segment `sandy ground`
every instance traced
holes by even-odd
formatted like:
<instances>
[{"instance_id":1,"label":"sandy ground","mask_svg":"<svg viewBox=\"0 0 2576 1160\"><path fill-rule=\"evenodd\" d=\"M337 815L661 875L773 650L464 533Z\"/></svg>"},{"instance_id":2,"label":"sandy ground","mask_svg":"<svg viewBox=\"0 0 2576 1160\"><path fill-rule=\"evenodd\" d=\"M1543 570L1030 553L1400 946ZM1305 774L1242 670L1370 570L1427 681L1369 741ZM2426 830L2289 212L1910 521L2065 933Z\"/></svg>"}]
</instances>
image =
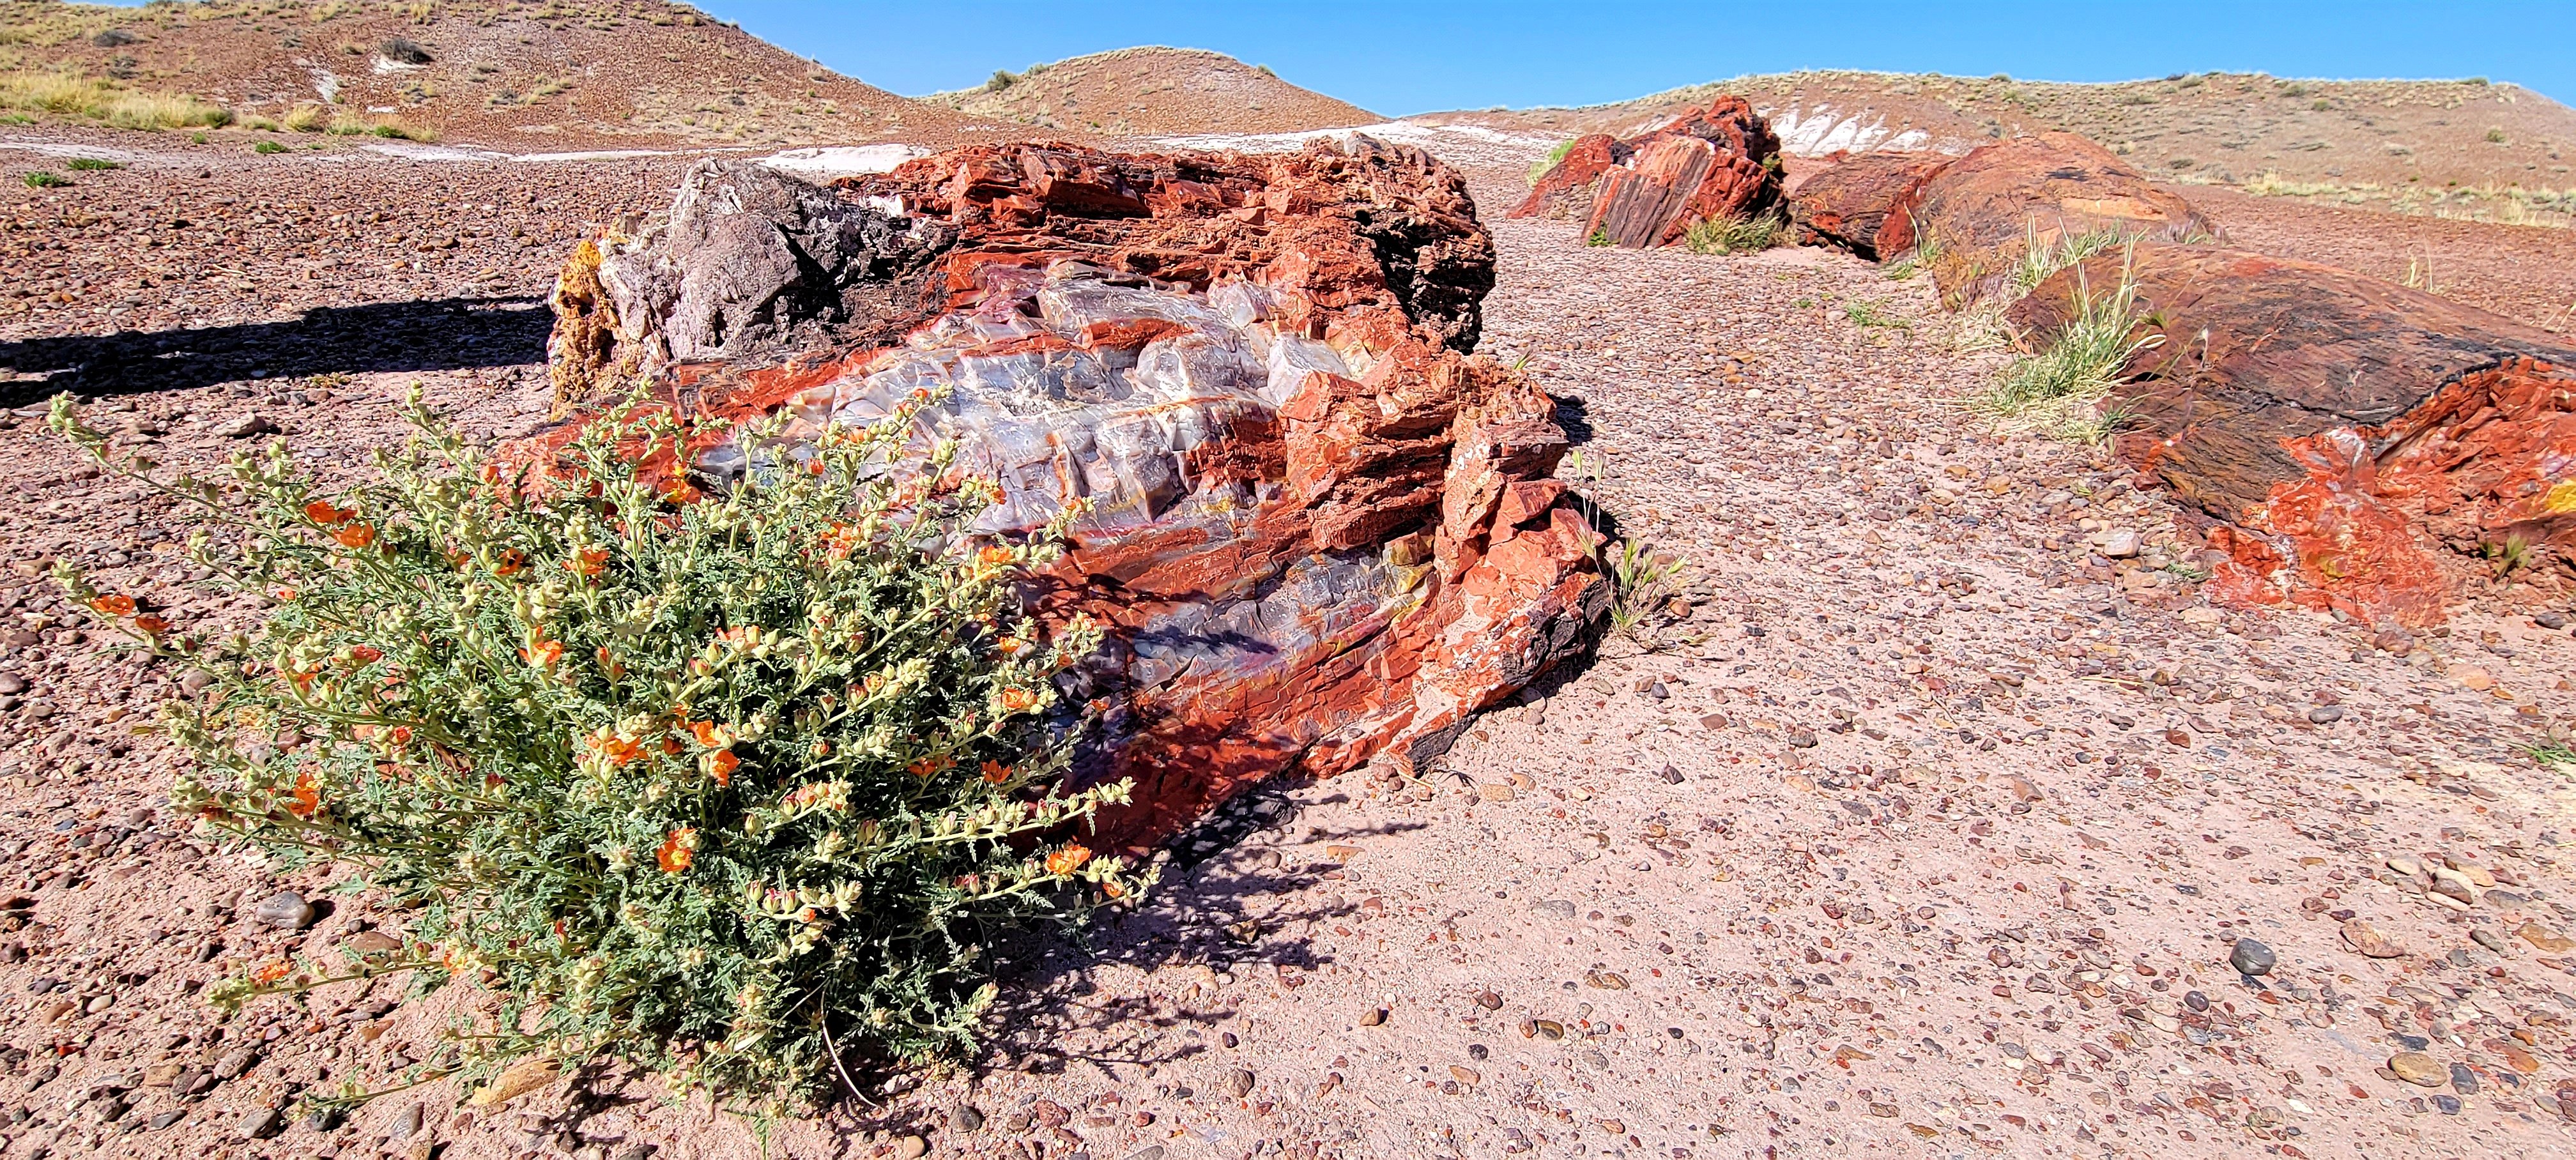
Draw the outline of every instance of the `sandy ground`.
<instances>
[{"instance_id":1,"label":"sandy ground","mask_svg":"<svg viewBox=\"0 0 2576 1160\"><path fill-rule=\"evenodd\" d=\"M1596 493L1632 533L1689 561L1688 613L1492 714L1419 783L1283 783L1241 800L1174 845L1164 887L1138 912L1014 952L989 1052L803 1120L762 1125L662 1101L650 1083L602 1071L497 1112L459 1113L444 1085L382 1100L341 1125L273 1118L295 1090L380 1077L429 1054L464 995L405 1003L395 980L220 1021L193 996L210 978L296 946L320 954L393 916L354 896L293 934L254 921L253 906L285 885L322 897L322 876L278 877L175 831L159 811L169 755L129 727L180 675L101 652L31 574L39 558L67 554L196 618L249 615L188 589L177 514L83 470L24 417L1 418L0 604L0 1156L739 1157L930 1155L1057 1158L1917 1155L2550 1156L2572 1147L2558 1091L2575 1094L2567 782L2518 750L2576 711L2576 638L2533 617L2566 602L2524 589L2480 593L2445 632L2399 640L2320 616L2212 609L2192 590L2189 522L2082 448L1990 434L1954 405L2001 356L1956 353L1926 288L1841 256L1800 249L1729 258L1584 249L1563 223L1503 222L1487 347L1528 364L1562 398ZM543 381L530 361L384 367L351 360L118 396L96 418L176 465L211 464L255 415L335 473L393 434L392 400L415 379L477 431L511 433L542 414ZM2400 876L2389 862L2449 857L2492 888ZM2279 964L2251 982L2227 965L2234 942L2255 939ZM10 340L78 334L86 322L19 317ZM2139 560L2096 555L2095 533L2139 532ZM2420 1087L2383 1069L2408 1050L2430 1059ZM2400 951L2365 957L2357 922ZM1477 191L1492 206L1513 174L1493 173Z\"/></svg>"}]
</instances>

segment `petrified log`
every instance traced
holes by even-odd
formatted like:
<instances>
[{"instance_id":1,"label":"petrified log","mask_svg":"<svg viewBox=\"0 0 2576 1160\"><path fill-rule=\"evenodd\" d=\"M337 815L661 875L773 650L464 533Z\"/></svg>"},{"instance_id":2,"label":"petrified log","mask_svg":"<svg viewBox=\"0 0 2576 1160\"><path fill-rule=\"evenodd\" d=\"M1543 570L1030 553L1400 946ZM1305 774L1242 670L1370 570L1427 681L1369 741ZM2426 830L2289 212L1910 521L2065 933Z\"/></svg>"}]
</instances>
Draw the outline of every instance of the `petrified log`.
<instances>
[{"instance_id":1,"label":"petrified log","mask_svg":"<svg viewBox=\"0 0 2576 1160\"><path fill-rule=\"evenodd\" d=\"M1985 145L1921 178L1897 199L1873 241L1877 252L1890 258L1917 249L1927 237L1935 243L1921 254L1945 301L1955 306L1982 300L2005 283L2032 243L2050 247L2067 237L2108 230L2127 238L2180 241L2217 237L2217 228L2177 195L2158 188L2106 149L2077 134L2051 131Z\"/></svg>"},{"instance_id":2,"label":"petrified log","mask_svg":"<svg viewBox=\"0 0 2576 1160\"><path fill-rule=\"evenodd\" d=\"M2215 582L2223 593L2247 601L2292 601L2410 625L2436 622L2468 555L2515 543L2532 565L2566 568L2576 557L2576 345L2471 307L2328 266L2203 247L2141 244L2130 259L2139 334L2157 340L2131 357L2116 404L2134 418L2117 442L2125 457L2210 514L2237 527L2212 538L2230 557ZM2107 253L2043 282L2009 312L2012 320L2043 342L2073 314L2081 285L2102 293L2123 278L2122 256Z\"/></svg>"},{"instance_id":3,"label":"petrified log","mask_svg":"<svg viewBox=\"0 0 2576 1160\"><path fill-rule=\"evenodd\" d=\"M1721 96L1708 109L1693 111L1638 137L1616 142L1600 135L1581 138L1558 165L1549 171L1512 217L1563 216L1588 196L1585 236L1632 249L1680 242L1691 224L1708 219L1754 216L1779 204L1778 141L1765 120L1741 97Z\"/></svg>"},{"instance_id":4,"label":"petrified log","mask_svg":"<svg viewBox=\"0 0 2576 1160\"><path fill-rule=\"evenodd\" d=\"M1628 163L1634 151L1609 134L1592 134L1577 138L1551 167L1540 176L1528 197L1506 216L1516 218L1543 216L1561 218L1589 208L1596 183L1605 171Z\"/></svg>"},{"instance_id":5,"label":"petrified log","mask_svg":"<svg viewBox=\"0 0 2576 1160\"><path fill-rule=\"evenodd\" d=\"M1878 234L1890 211L1919 184L1956 159L1948 154L1924 152L1877 152L1845 157L1799 182L1788 194L1791 221L1799 228L1801 243L1837 246L1872 261L1879 259Z\"/></svg>"},{"instance_id":6,"label":"petrified log","mask_svg":"<svg viewBox=\"0 0 2576 1160\"><path fill-rule=\"evenodd\" d=\"M1078 500L1090 506L1033 603L1050 622L1086 612L1113 630L1103 654L1066 678L1068 701L1097 711L1080 766L1084 779L1136 778L1136 807L1102 824L1111 840L1142 843L1165 836L1237 790L1294 764L1327 775L1373 760L1416 762L1442 751L1473 714L1584 645L1608 598L1593 557L1599 537L1550 475L1567 445L1550 400L1526 376L1469 354L1492 250L1455 173L1422 153L1365 140L1282 157L1126 156L1061 146L972 146L820 190L722 163L693 169L668 223L567 269L559 359L581 363L562 380L598 387L604 374L641 376L660 401L705 423L689 467L711 489L780 461L831 421L868 422L925 387L941 398L918 437L960 439L968 468L1000 480L1007 499L981 525L992 536L1026 535ZM787 266L766 258L773 244L839 238L849 263ZM784 445L753 445L737 421L785 411ZM680 303L757 301L760 309L690 313ZM757 183L779 196L728 194ZM777 282L771 297L733 291Z\"/></svg>"}]
</instances>

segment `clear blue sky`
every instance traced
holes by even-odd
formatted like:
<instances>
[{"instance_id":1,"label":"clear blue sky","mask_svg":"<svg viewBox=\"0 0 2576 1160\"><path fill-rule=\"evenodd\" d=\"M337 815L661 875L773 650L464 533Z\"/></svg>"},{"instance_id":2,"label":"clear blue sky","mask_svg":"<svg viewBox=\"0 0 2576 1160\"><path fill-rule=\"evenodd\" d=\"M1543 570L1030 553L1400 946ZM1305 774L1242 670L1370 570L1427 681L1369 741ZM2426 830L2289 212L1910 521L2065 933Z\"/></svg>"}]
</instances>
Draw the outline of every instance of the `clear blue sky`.
<instances>
[{"instance_id":1,"label":"clear blue sky","mask_svg":"<svg viewBox=\"0 0 2576 1160\"><path fill-rule=\"evenodd\" d=\"M1388 115L1463 108L1597 103L1745 73L1845 67L2083 81L2132 79L2201 70L2262 71L2285 77L2491 77L2576 103L2576 1L2434 0L2085 2L1883 3L1872 0L1773 0L1767 3L1523 3L1505 0L1396 5L1307 0L1165 0L939 3L698 0L699 6L783 47L882 88L909 96L981 83L992 71L1143 43L1208 48L1272 67L1285 79Z\"/></svg>"}]
</instances>

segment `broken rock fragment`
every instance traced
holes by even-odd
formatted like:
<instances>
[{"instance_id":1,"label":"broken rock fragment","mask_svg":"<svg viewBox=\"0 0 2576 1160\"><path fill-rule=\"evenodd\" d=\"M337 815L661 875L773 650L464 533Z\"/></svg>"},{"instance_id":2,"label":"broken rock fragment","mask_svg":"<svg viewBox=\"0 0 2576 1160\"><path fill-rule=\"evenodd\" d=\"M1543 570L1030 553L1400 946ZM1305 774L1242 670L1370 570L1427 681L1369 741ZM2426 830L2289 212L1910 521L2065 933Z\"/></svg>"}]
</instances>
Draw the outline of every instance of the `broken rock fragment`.
<instances>
[{"instance_id":1,"label":"broken rock fragment","mask_svg":"<svg viewBox=\"0 0 2576 1160\"><path fill-rule=\"evenodd\" d=\"M1628 249L1681 243L1691 225L1701 221L1751 217L1771 211L1780 203L1779 142L1769 125L1742 97L1727 95L1637 137L1617 141L1601 134L1579 138L1510 216L1517 217L1584 215L1584 235L1590 239Z\"/></svg>"}]
</instances>

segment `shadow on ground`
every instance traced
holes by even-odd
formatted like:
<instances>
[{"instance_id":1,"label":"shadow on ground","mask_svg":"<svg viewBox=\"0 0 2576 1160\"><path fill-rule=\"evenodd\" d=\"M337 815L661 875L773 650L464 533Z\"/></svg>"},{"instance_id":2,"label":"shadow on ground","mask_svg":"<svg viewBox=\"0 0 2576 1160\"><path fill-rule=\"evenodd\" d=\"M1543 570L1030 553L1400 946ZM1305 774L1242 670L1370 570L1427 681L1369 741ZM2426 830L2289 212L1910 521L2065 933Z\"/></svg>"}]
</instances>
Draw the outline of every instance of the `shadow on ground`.
<instances>
[{"instance_id":1,"label":"shadow on ground","mask_svg":"<svg viewBox=\"0 0 2576 1160\"><path fill-rule=\"evenodd\" d=\"M0 343L0 369L39 378L0 382L0 407L22 407L66 390L94 396L192 388L251 378L294 378L339 373L444 371L542 362L553 318L540 297L515 297L390 302L314 309L292 320L214 327L36 339Z\"/></svg>"}]
</instances>

